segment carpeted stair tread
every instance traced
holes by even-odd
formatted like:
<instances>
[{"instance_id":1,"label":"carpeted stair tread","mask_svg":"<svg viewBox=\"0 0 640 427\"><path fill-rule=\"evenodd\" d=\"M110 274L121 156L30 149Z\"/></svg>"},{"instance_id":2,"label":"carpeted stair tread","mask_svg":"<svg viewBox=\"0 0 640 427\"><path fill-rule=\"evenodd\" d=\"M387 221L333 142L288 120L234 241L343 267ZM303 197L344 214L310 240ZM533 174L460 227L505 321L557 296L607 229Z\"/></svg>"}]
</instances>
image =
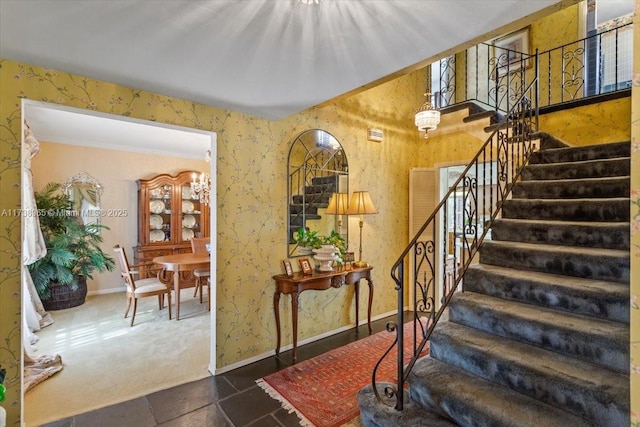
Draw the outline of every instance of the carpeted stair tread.
<instances>
[{"instance_id":1,"label":"carpeted stair tread","mask_svg":"<svg viewBox=\"0 0 640 427\"><path fill-rule=\"evenodd\" d=\"M610 222L574 221L536 220L504 218L494 220L491 229L491 239L499 241L514 241L534 243L541 243L570 246L598 247L612 249L630 249L630 224L626 222Z\"/></svg>"},{"instance_id":2,"label":"carpeted stair tread","mask_svg":"<svg viewBox=\"0 0 640 427\"><path fill-rule=\"evenodd\" d=\"M562 408L576 415L595 421L598 426L615 427L628 424L629 404L628 376L605 369L598 369L592 364L523 343L506 339L462 325L451 322L444 322L436 327L431 337L430 353L433 358L451 364L472 374L507 387L548 404Z\"/></svg>"},{"instance_id":3,"label":"carpeted stair tread","mask_svg":"<svg viewBox=\"0 0 640 427\"><path fill-rule=\"evenodd\" d=\"M480 262L493 265L517 268L587 278L628 283L630 279L630 256L629 251L612 249L577 247L517 242L485 240L480 248Z\"/></svg>"},{"instance_id":4,"label":"carpeted stair tread","mask_svg":"<svg viewBox=\"0 0 640 427\"><path fill-rule=\"evenodd\" d=\"M449 305L449 320L493 334L524 342L589 362L625 374L629 373L629 326L621 323L563 312L520 302L506 300L473 292L461 292L454 295Z\"/></svg>"},{"instance_id":5,"label":"carpeted stair tread","mask_svg":"<svg viewBox=\"0 0 640 427\"><path fill-rule=\"evenodd\" d=\"M458 424L462 426L530 427L584 427L593 425L586 420L534 399L468 373L451 365L428 356L417 361L408 379L412 399L429 409L451 418Z\"/></svg>"},{"instance_id":6,"label":"carpeted stair tread","mask_svg":"<svg viewBox=\"0 0 640 427\"><path fill-rule=\"evenodd\" d=\"M571 162L540 164L530 164L522 170L521 177L523 181L530 180L543 180L574 179L604 177L621 176L630 175L630 157L619 157L621 158L591 160Z\"/></svg>"},{"instance_id":7,"label":"carpeted stair tread","mask_svg":"<svg viewBox=\"0 0 640 427\"><path fill-rule=\"evenodd\" d=\"M620 198L596 199L589 198L585 199L511 199L504 201L502 218L539 219L571 220L578 221L594 221L611 222L630 221L630 201L628 197L618 197Z\"/></svg>"},{"instance_id":8,"label":"carpeted stair tread","mask_svg":"<svg viewBox=\"0 0 640 427\"><path fill-rule=\"evenodd\" d=\"M407 391L405 390L404 406L402 411L396 410L393 405L389 406L379 402L374 394L372 385L370 383L358 392L358 405L361 409L360 420L363 425L370 427L394 427L398 426L421 427L457 427L457 424L438 414L428 411L410 399ZM387 386L396 386L392 384L382 382L377 384L379 388L381 396L384 396L383 388Z\"/></svg>"},{"instance_id":9,"label":"carpeted stair tread","mask_svg":"<svg viewBox=\"0 0 640 427\"><path fill-rule=\"evenodd\" d=\"M463 290L480 293L504 299L524 302L558 310L629 324L630 318L630 310L629 301L630 289L628 284L606 281L581 278L508 268L486 264L476 264L470 266L466 273L463 285Z\"/></svg>"},{"instance_id":10,"label":"carpeted stair tread","mask_svg":"<svg viewBox=\"0 0 640 427\"><path fill-rule=\"evenodd\" d=\"M600 159L607 159L619 157L630 157L630 141L624 141L624 142L601 144L585 146L547 149L538 151L533 153L529 162L530 164L549 163L559 163L575 161L580 161Z\"/></svg>"},{"instance_id":11,"label":"carpeted stair tread","mask_svg":"<svg viewBox=\"0 0 640 427\"><path fill-rule=\"evenodd\" d=\"M548 180L532 180L519 182L514 185L512 193L514 199L536 199L540 198L555 199L572 199L625 197L629 195L630 189L630 176L617 176L615 177Z\"/></svg>"}]
</instances>

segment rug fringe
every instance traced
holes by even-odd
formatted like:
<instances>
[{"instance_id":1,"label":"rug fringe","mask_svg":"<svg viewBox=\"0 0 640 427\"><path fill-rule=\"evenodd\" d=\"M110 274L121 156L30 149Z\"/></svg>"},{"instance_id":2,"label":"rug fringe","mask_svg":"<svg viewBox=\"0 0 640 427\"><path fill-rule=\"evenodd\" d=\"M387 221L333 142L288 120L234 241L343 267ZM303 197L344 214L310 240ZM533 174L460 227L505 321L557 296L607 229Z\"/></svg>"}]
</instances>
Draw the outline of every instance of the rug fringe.
<instances>
[{"instance_id":1,"label":"rug fringe","mask_svg":"<svg viewBox=\"0 0 640 427\"><path fill-rule=\"evenodd\" d=\"M295 413L300 420L301 426L306 427L317 427L294 407L288 400L261 378L256 380L256 384L261 388L272 398L276 400L281 403L282 408L288 411L288 413Z\"/></svg>"}]
</instances>

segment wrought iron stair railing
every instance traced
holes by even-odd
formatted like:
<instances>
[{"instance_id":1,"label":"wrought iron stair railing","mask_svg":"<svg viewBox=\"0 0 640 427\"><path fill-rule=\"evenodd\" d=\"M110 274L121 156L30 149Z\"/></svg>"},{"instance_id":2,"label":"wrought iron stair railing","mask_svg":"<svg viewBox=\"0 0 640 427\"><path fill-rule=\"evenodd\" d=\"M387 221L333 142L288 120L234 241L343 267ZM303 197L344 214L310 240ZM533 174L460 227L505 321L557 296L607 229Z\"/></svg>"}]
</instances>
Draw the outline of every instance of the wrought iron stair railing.
<instances>
[{"instance_id":1,"label":"wrought iron stair railing","mask_svg":"<svg viewBox=\"0 0 640 427\"><path fill-rule=\"evenodd\" d=\"M632 74L631 68L633 23L622 21L618 26L600 31L589 36L539 53L538 67L544 76L539 82L540 92L539 107L548 107L612 92L628 90L631 86ZM519 57L520 53L485 43L481 43L455 55L442 59L432 72L437 74L437 78L431 89L436 107L442 108L466 101L473 100L497 111L506 111L505 99L514 88L511 82L514 78L520 78L520 74L532 74L531 62L523 63L512 60Z\"/></svg>"},{"instance_id":2,"label":"wrought iron stair railing","mask_svg":"<svg viewBox=\"0 0 640 427\"><path fill-rule=\"evenodd\" d=\"M533 61L535 75L528 84L523 81L525 73L517 73L517 81L512 81L507 99L508 107L503 120L494 126L494 130L402 253L392 268L391 274L398 297L397 321L387 323L387 330L396 334L395 340L377 363L372 374L373 389L378 400L399 410L403 410L404 398L403 387L415 363L423 351L435 327L444 314L448 304L462 282L465 272L476 256L478 249L494 221L500 213L503 203L510 195L513 184L518 180L521 170L536 147L533 134L538 131L539 62L537 54L529 56L522 56L522 61ZM404 323L405 291L408 283L413 296L413 336L411 360L405 364L403 327ZM395 347L397 354L397 383L390 385L377 384L376 375L383 360L389 356ZM446 284L442 292L441 305L437 304L437 288L439 283ZM451 249L453 259L447 259L443 254L447 247ZM446 263L452 261L455 267L452 272L447 272ZM451 210L462 213L462 219L455 215L449 219ZM455 230L461 230L461 238L455 238ZM408 278L404 271L408 265L411 273ZM450 236L449 230L454 230L454 236Z\"/></svg>"}]
</instances>

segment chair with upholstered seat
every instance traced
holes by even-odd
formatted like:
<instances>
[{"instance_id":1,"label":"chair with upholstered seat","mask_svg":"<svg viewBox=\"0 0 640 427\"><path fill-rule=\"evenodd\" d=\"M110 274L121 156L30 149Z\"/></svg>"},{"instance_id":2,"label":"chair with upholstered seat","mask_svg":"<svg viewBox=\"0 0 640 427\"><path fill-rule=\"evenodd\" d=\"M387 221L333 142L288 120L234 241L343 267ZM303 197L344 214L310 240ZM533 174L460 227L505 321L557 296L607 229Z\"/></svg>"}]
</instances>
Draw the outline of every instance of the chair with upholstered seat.
<instances>
[{"instance_id":1,"label":"chair with upholstered seat","mask_svg":"<svg viewBox=\"0 0 640 427\"><path fill-rule=\"evenodd\" d=\"M203 301L203 285L206 284L208 291L208 309L210 310L210 269L197 269L192 272L196 278L196 285L194 293L194 298L200 291L200 303L204 302ZM206 237L207 238L192 238L191 241L192 253L208 253L206 246L210 244L210 238Z\"/></svg>"},{"instance_id":2,"label":"chair with upholstered seat","mask_svg":"<svg viewBox=\"0 0 640 427\"><path fill-rule=\"evenodd\" d=\"M171 319L171 287L163 283L156 277L140 279L133 278L140 275L140 271L131 268L136 268L143 267L143 265L129 265L124 249L118 245L114 246L121 269L121 273L126 285L127 304L124 317L127 318L132 302L133 304L133 310L131 320L131 326L133 326L137 307L137 299L150 296L158 296L159 310L163 309L164 301L164 295L166 294L168 298L168 311L170 321Z\"/></svg>"}]
</instances>

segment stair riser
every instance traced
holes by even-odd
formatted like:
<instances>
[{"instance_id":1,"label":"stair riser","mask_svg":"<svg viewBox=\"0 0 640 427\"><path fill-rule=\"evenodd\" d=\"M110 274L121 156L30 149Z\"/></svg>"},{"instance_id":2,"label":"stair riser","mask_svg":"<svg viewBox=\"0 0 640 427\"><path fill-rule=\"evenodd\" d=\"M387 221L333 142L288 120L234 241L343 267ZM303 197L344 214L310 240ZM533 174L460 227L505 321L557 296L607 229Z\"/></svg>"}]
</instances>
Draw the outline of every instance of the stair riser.
<instances>
[{"instance_id":1,"label":"stair riser","mask_svg":"<svg viewBox=\"0 0 640 427\"><path fill-rule=\"evenodd\" d=\"M609 178L574 180L548 181L541 180L535 181L523 181L516 184L513 189L513 199L576 199L595 198L628 197L630 193L630 182L629 177L615 178Z\"/></svg>"},{"instance_id":2,"label":"stair riser","mask_svg":"<svg viewBox=\"0 0 640 427\"><path fill-rule=\"evenodd\" d=\"M513 268L592 279L613 281L623 283L628 283L630 279L630 260L604 254L599 255L572 253L563 253L555 252L544 247L537 249L505 247L498 242L485 242L480 251L480 262L487 264Z\"/></svg>"},{"instance_id":3,"label":"stair riser","mask_svg":"<svg viewBox=\"0 0 640 427\"><path fill-rule=\"evenodd\" d=\"M494 384L481 380L477 377L463 372L459 369L428 356L418 361L408 379L411 398L424 407L436 413L449 417L461 426L522 427L594 427L583 418L560 411L553 407L506 389L498 390ZM429 422L417 426L432 426ZM489 400L480 400L487 396Z\"/></svg>"},{"instance_id":4,"label":"stair riser","mask_svg":"<svg viewBox=\"0 0 640 427\"><path fill-rule=\"evenodd\" d=\"M622 158L618 159L583 162L552 164L531 164L524 168L521 174L522 181L535 180L579 179L586 178L625 176L630 175L630 162L629 158Z\"/></svg>"},{"instance_id":5,"label":"stair riser","mask_svg":"<svg viewBox=\"0 0 640 427\"><path fill-rule=\"evenodd\" d=\"M477 348L446 334L439 334L437 327L431 338L430 356L434 358L453 365L489 381L503 385L518 392L551 405L561 407L573 414L595 420L600 427L618 427L627 417L628 409L612 404L618 397L607 394L607 389L602 393L593 393L593 384L583 382L578 379L548 371L540 371L528 367L526 363L515 363L498 352L483 348Z\"/></svg>"},{"instance_id":6,"label":"stair riser","mask_svg":"<svg viewBox=\"0 0 640 427\"><path fill-rule=\"evenodd\" d=\"M630 213L629 199L597 200L563 200L559 201L549 200L534 200L512 199L504 202L502 214L502 218L525 219L539 219L575 221L592 221L615 222L624 222L629 221Z\"/></svg>"},{"instance_id":7,"label":"stair riser","mask_svg":"<svg viewBox=\"0 0 640 427\"><path fill-rule=\"evenodd\" d=\"M326 193L330 196L332 192L334 192L336 187L335 184L320 184L316 185L309 185L305 186L304 191L307 194L321 194Z\"/></svg>"},{"instance_id":8,"label":"stair riser","mask_svg":"<svg viewBox=\"0 0 640 427\"><path fill-rule=\"evenodd\" d=\"M306 206L316 207L320 207L327 208L331 195L329 194L309 194L305 196L299 195L294 195L292 198L294 204L303 204Z\"/></svg>"},{"instance_id":9,"label":"stair riser","mask_svg":"<svg viewBox=\"0 0 640 427\"><path fill-rule=\"evenodd\" d=\"M629 353L628 342L618 342L612 337L606 337L587 330L580 331L565 329L559 325L533 321L529 319L524 319L512 313L494 309L486 306L475 305L466 301L459 301L454 297L449 305L449 317L450 321L485 331L503 337L520 341L586 361L622 373L628 373L629 367Z\"/></svg>"},{"instance_id":10,"label":"stair riser","mask_svg":"<svg viewBox=\"0 0 640 427\"><path fill-rule=\"evenodd\" d=\"M539 223L534 221L522 222L511 222L498 219L493 224L491 230L491 239L498 241L511 241L569 246L594 247L612 249L630 249L630 228L628 224L603 225L599 223L595 225L585 224L559 224Z\"/></svg>"},{"instance_id":11,"label":"stair riser","mask_svg":"<svg viewBox=\"0 0 640 427\"><path fill-rule=\"evenodd\" d=\"M312 184L315 185L329 184L334 186L337 185L337 176L333 175L332 176L316 177L312 178L311 181Z\"/></svg>"},{"instance_id":12,"label":"stair riser","mask_svg":"<svg viewBox=\"0 0 640 427\"><path fill-rule=\"evenodd\" d=\"M360 409L360 423L362 427L418 426L439 427L458 427L458 425L434 413L427 412L414 401L411 400L408 392L405 388L405 394L403 406L403 411L398 411L393 407L379 402L373 391L373 387L370 383L358 392L358 405ZM377 391L383 396L385 387L395 387L395 384L381 382L377 384Z\"/></svg>"},{"instance_id":13,"label":"stair riser","mask_svg":"<svg viewBox=\"0 0 640 427\"><path fill-rule=\"evenodd\" d=\"M524 302L558 310L595 317L628 324L630 318L629 293L620 291L618 287L608 292L597 290L582 290L569 286L563 287L555 284L496 274L478 269L470 268L465 275L463 286L465 291L476 292L505 299Z\"/></svg>"},{"instance_id":14,"label":"stair riser","mask_svg":"<svg viewBox=\"0 0 640 427\"><path fill-rule=\"evenodd\" d=\"M629 157L630 153L630 142L623 142L621 143L604 144L585 147L574 147L548 150L544 150L533 153L530 159L530 164L549 163L557 163L583 161L606 158L625 157Z\"/></svg>"}]
</instances>

